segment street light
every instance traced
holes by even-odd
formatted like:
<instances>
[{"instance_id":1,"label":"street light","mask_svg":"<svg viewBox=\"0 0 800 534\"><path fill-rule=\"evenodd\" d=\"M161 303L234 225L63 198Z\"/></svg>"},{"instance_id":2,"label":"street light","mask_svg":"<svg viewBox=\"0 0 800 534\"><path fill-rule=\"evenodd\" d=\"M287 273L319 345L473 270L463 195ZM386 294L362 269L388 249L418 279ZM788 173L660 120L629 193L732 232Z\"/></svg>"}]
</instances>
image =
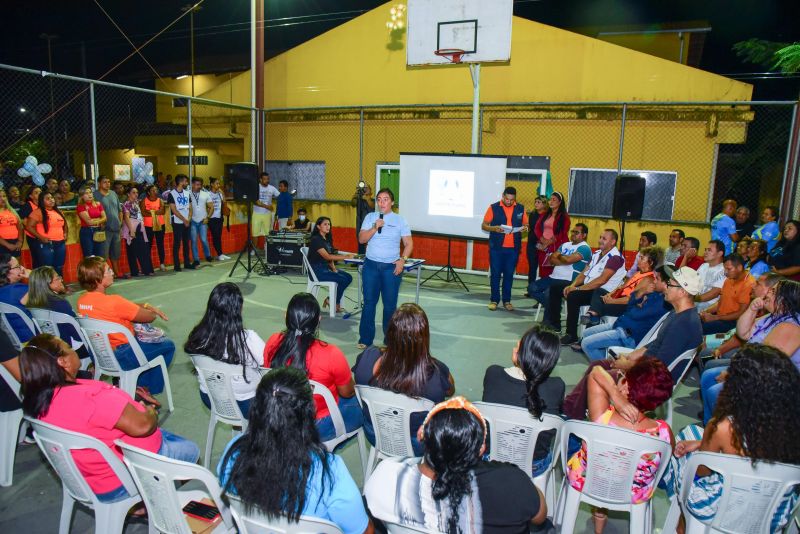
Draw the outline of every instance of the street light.
<instances>
[{"instance_id":1,"label":"street light","mask_svg":"<svg viewBox=\"0 0 800 534\"><path fill-rule=\"evenodd\" d=\"M26 113L27 111L28 110L24 107L20 107L19 110L20 113Z\"/></svg>"}]
</instances>

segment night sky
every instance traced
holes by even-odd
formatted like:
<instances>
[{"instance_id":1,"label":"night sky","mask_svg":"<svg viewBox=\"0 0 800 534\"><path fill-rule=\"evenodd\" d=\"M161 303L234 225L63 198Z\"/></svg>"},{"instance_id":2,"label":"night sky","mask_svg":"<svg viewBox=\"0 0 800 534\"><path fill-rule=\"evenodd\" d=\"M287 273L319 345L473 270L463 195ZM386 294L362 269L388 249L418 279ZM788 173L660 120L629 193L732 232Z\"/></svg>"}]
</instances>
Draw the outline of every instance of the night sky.
<instances>
[{"instance_id":1,"label":"night sky","mask_svg":"<svg viewBox=\"0 0 800 534\"><path fill-rule=\"evenodd\" d=\"M3 4L4 28L0 36L0 62L38 69L47 69L48 62L46 41L38 36L43 33L59 35L53 42L53 71L98 79L133 50L97 5L101 5L138 46L180 16L188 0L86 1L5 0ZM762 66L744 63L730 50L733 43L753 37L788 42L800 41L800 4L797 0L761 1L715 0L671 0L667 1L623 0L516 0L514 10L515 15L566 29L644 25L657 29L659 25L686 22L707 24L713 30L707 35L700 68L720 74L763 72L769 69ZM205 0L195 18L196 73L244 69L249 67L249 0ZM265 31L266 57L274 56L384 3L374 0L265 0L267 27ZM189 19L188 15L157 38L142 53L162 76L175 76L189 71ZM745 79L756 86L755 98L796 99L800 90L800 76L775 80ZM141 84L155 76L141 58L134 56L104 78L112 81ZM85 47L85 74L81 62L82 42Z\"/></svg>"}]
</instances>

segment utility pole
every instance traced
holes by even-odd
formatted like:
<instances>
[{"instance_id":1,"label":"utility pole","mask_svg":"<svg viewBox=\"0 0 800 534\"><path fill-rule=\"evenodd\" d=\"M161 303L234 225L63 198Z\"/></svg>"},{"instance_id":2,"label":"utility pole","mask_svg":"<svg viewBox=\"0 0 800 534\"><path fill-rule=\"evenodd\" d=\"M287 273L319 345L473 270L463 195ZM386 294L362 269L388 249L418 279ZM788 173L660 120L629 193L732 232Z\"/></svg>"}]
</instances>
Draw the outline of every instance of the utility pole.
<instances>
[{"instance_id":1,"label":"utility pole","mask_svg":"<svg viewBox=\"0 0 800 534\"><path fill-rule=\"evenodd\" d=\"M200 6L192 5L186 5L181 8L183 12L190 11L190 51L191 73L191 96L195 97L195 61L194 38L194 13L202 9Z\"/></svg>"}]
</instances>

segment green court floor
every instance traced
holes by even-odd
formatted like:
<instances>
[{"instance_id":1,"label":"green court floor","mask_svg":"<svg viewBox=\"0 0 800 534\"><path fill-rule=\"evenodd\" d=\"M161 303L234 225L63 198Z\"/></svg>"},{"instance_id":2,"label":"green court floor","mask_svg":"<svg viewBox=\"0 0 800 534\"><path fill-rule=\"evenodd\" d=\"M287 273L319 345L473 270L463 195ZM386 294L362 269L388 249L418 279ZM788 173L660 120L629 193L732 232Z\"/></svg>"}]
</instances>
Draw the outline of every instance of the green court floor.
<instances>
[{"instance_id":1,"label":"green court floor","mask_svg":"<svg viewBox=\"0 0 800 534\"><path fill-rule=\"evenodd\" d=\"M285 307L292 295L306 289L306 281L299 271L290 271L284 275L265 277L254 274L248 277L241 267L229 278L232 260L211 265L205 264L196 271L158 273L155 278L117 281L110 291L137 302L148 302L163 309L171 320L156 322L178 346L176 356L170 368L170 379L177 410L162 425L169 430L194 440L203 450L209 413L199 399L197 379L182 347L191 328L202 316L210 290L221 281L233 281L239 285L245 297L245 327L256 330L264 339L283 328ZM422 286L419 302L429 316L431 327L431 348L433 355L447 363L455 379L456 393L480 401L484 370L492 363L510 365L511 350L534 319L533 301L523 298L524 282L519 279L515 285L515 310L511 313L501 308L494 312L488 311L488 280L486 276L462 275L470 291L466 293L460 285L433 281ZM0 532L57 532L61 506L61 484L34 445L19 445L17 452L13 487L0 489ZM340 347L352 365L357 355L358 315L346 320L325 314L321 324L321 338ZM677 431L690 422L695 422L700 405L697 393L697 375L694 369L676 392L674 427ZM554 374L563 378L571 390L588 365L585 356L564 347ZM362 477L356 444L350 443L340 452L360 486ZM80 509L75 513L72 532L92 532L94 525L91 513ZM219 424L214 447L213 467L232 433L229 428ZM668 502L660 489L656 494L655 527L661 527L665 517ZM611 534L628 531L627 516L613 514L605 532ZM407 274L400 291L400 302L414 301L415 277ZM587 507L579 517L576 532L593 532ZM345 296L344 308L354 310L357 294L355 279ZM125 533L146 532L146 524L129 523ZM431 271L423 271L424 278Z\"/></svg>"}]
</instances>

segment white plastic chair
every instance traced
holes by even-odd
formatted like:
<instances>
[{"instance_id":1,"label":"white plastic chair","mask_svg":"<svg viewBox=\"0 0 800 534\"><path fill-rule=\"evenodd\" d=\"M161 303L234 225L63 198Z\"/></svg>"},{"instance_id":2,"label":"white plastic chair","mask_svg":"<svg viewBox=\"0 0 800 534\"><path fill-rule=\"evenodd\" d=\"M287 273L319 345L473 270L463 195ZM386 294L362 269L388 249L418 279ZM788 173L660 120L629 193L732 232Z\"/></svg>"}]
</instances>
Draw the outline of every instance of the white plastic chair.
<instances>
[{"instance_id":1,"label":"white plastic chair","mask_svg":"<svg viewBox=\"0 0 800 534\"><path fill-rule=\"evenodd\" d=\"M609 351L613 351L619 355L629 353L646 345L656 338L661 327L669 314L669 312L667 312L656 322L635 347L635 349L631 349L627 347L617 346L611 346L606 349L606 358L610 357Z\"/></svg>"},{"instance_id":2,"label":"white plastic chair","mask_svg":"<svg viewBox=\"0 0 800 534\"><path fill-rule=\"evenodd\" d=\"M116 443L122 450L123 458L146 506L150 525L162 533L175 534L193 534L181 508L191 501L209 498L219 510L222 519L213 532L237 532L228 507L222 499L222 491L215 475L208 470L198 465L165 457L127 444L117 439ZM195 490L177 489L175 484L195 480L205 485L205 490Z\"/></svg>"},{"instance_id":3,"label":"white plastic chair","mask_svg":"<svg viewBox=\"0 0 800 534\"><path fill-rule=\"evenodd\" d=\"M17 444L23 439L27 430L28 422L23 422L23 413L21 408L19 409L0 413L0 486L5 487L11 486L13 482L14 463ZM15 395L20 398L20 385L7 369L0 363L0 375Z\"/></svg>"},{"instance_id":4,"label":"white plastic chair","mask_svg":"<svg viewBox=\"0 0 800 534\"><path fill-rule=\"evenodd\" d=\"M239 534L343 534L337 525L329 521L314 517L302 515L297 523L290 522L284 517L269 517L257 510L245 511L245 506L238 497L227 494L230 502L230 508L239 529Z\"/></svg>"},{"instance_id":5,"label":"white plastic chair","mask_svg":"<svg viewBox=\"0 0 800 534\"><path fill-rule=\"evenodd\" d=\"M78 341L85 347L92 357L81 360L81 370L86 370L91 362L90 360L95 358L91 345L88 341L82 329L75 318L69 315L59 312L42 308L31 308L30 311L36 324L43 333L48 333L57 337L60 337L59 325L68 325L74 329L78 337ZM72 346L71 339L65 341Z\"/></svg>"},{"instance_id":6,"label":"white plastic chair","mask_svg":"<svg viewBox=\"0 0 800 534\"><path fill-rule=\"evenodd\" d=\"M552 516L555 509L556 492L553 471L558 459L561 430L564 425L564 420L557 416L543 413L541 421L532 416L528 410L518 407L486 402L476 402L474 403L489 425L490 448L488 452L490 460L494 460L513 463L520 467L533 481L545 497L547 504L547 508ZM546 470L536 477L532 477L534 452L539 434L544 431L554 431L555 433L550 451L552 460Z\"/></svg>"},{"instance_id":7,"label":"white plastic chair","mask_svg":"<svg viewBox=\"0 0 800 534\"><path fill-rule=\"evenodd\" d=\"M369 477L379 461L391 457L411 457L416 456L411 442L410 429L410 417L413 412L428 412L434 407L434 403L428 399L411 397L379 388L362 385L356 385L356 390L363 404L368 408L371 422L375 435L375 446L371 447L364 478L365 483Z\"/></svg>"},{"instance_id":8,"label":"white plastic chair","mask_svg":"<svg viewBox=\"0 0 800 534\"><path fill-rule=\"evenodd\" d=\"M668 366L668 370L671 372L683 364L683 369L679 377L674 383L673 390L673 394L668 400L665 406L666 414L666 421L670 427L672 427L673 419L673 397L676 389L682 382L691 367L691 365L699 349L699 348L689 349L680 355Z\"/></svg>"},{"instance_id":9,"label":"white plastic chair","mask_svg":"<svg viewBox=\"0 0 800 534\"><path fill-rule=\"evenodd\" d=\"M760 461L753 466L750 459L745 457L699 451L691 454L684 471L680 495L673 499L662 532L664 534L675 533L682 509L686 511L686 502L698 467L702 465L721 475L724 480L722 494L719 498L717 512L709 523L699 520L688 511L684 512L687 534L710 534L715 533L740 534L769 534L771 521L785 493L800 483L800 466ZM793 529L798 505L783 529Z\"/></svg>"},{"instance_id":10,"label":"white plastic chair","mask_svg":"<svg viewBox=\"0 0 800 534\"><path fill-rule=\"evenodd\" d=\"M566 478L562 486L555 516L556 527L561 534L573 534L580 502L612 510L629 512L630 516L630 534L650 534L652 530L652 498L640 504L631 504L631 490L639 461L644 454L660 453L660 463L654 480L659 481L667 466L672 452L670 443L638 432L589 422L569 420L562 427L560 450L563 472L567 473L568 450L570 435L574 434L586 443L587 463L583 491L574 490Z\"/></svg>"},{"instance_id":11,"label":"white plastic chair","mask_svg":"<svg viewBox=\"0 0 800 534\"><path fill-rule=\"evenodd\" d=\"M27 328L32 332L34 336L40 333L39 329L31 319L20 307L5 303L0 303L0 314L2 317L2 326L8 334L12 342L17 350L22 350L22 343L10 323L7 316L15 316L24 323Z\"/></svg>"},{"instance_id":12,"label":"white plastic chair","mask_svg":"<svg viewBox=\"0 0 800 534\"><path fill-rule=\"evenodd\" d=\"M95 510L95 532L99 534L109 534L122 533L125 520L130 508L142 501L136 486L123 462L103 443L90 436L62 429L29 417L24 417L34 428L34 436L38 445L62 482L63 498L59 529L59 534L68 534L75 503L80 503ZM80 472L73 458L72 450L96 450L109 465L123 485L129 496L122 500L112 503L101 503Z\"/></svg>"},{"instance_id":13,"label":"white plastic chair","mask_svg":"<svg viewBox=\"0 0 800 534\"><path fill-rule=\"evenodd\" d=\"M166 363L163 355L159 355L149 362L134 335L125 327L117 323L83 317L79 317L77 321L84 332L84 336L88 341L95 357L95 372L94 377L97 381L103 375L120 378L120 389L128 393L131 397L135 396L136 385L139 377L142 373L151 369L160 368L164 379L165 389L167 396L167 405L169 414L174 411L174 405ZM109 339L109 334L119 334L124 336L139 364L137 368L130 370L123 370L119 364Z\"/></svg>"},{"instance_id":14,"label":"white plastic chair","mask_svg":"<svg viewBox=\"0 0 800 534\"><path fill-rule=\"evenodd\" d=\"M208 427L203 466L209 468L215 434L215 428L218 423L224 423L236 427L241 427L243 433L247 430L248 421L243 415L237 403L231 384L231 376L241 374L242 365L233 365L215 360L209 357L201 355L188 354L200 377L206 385L211 406L211 413ZM238 434L234 429L234 435Z\"/></svg>"},{"instance_id":15,"label":"white plastic chair","mask_svg":"<svg viewBox=\"0 0 800 534\"><path fill-rule=\"evenodd\" d=\"M383 522L389 534L416 534L420 533L429 534L441 534L437 531L424 529L425 528L419 528L412 526L404 525L396 523L392 523L384 520Z\"/></svg>"},{"instance_id":16,"label":"white plastic chair","mask_svg":"<svg viewBox=\"0 0 800 534\"><path fill-rule=\"evenodd\" d=\"M336 306L335 297L337 293L337 282L331 282L319 281L307 258L308 251L308 247L301 247L300 249L303 259L303 265L307 272L308 276L307 288L306 291L317 297L319 288L322 287L327 288L329 295L330 304L329 309L329 317L335 317L336 311Z\"/></svg>"},{"instance_id":17,"label":"white plastic chair","mask_svg":"<svg viewBox=\"0 0 800 534\"><path fill-rule=\"evenodd\" d=\"M323 443L330 453L339 445L352 437L357 436L358 445L362 468L366 479L367 470L366 457L366 441L362 427L348 433L338 405L329 389L322 384L313 380L309 380L313 390L313 395L322 397L329 411L335 431L335 437Z\"/></svg>"}]
</instances>

